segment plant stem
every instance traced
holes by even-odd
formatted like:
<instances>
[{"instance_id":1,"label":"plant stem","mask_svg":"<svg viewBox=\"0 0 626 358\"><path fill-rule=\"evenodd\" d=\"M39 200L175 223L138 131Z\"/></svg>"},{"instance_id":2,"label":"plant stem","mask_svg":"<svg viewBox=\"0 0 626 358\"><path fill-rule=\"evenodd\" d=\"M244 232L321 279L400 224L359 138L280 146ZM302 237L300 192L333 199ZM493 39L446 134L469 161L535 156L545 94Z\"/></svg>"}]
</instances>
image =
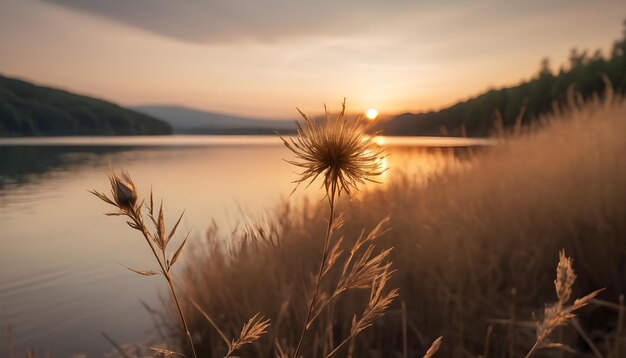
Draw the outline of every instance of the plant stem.
<instances>
[{"instance_id":1,"label":"plant stem","mask_svg":"<svg viewBox=\"0 0 626 358\"><path fill-rule=\"evenodd\" d=\"M618 322L616 335L617 337L615 347L616 356L620 356L621 352L623 337L624 315L624 296L623 294L619 296Z\"/></svg>"},{"instance_id":2,"label":"plant stem","mask_svg":"<svg viewBox=\"0 0 626 358\"><path fill-rule=\"evenodd\" d=\"M329 214L328 225L324 245L322 259L316 279L316 282L311 302L309 303L308 311L300 337L294 353L293 358L298 358L298 354L302 345L305 335L309 327L311 316L319 291L322 274L327 260L328 250L334 219L336 185L334 183L331 187L329 198L329 203L330 209Z\"/></svg>"},{"instance_id":3,"label":"plant stem","mask_svg":"<svg viewBox=\"0 0 626 358\"><path fill-rule=\"evenodd\" d=\"M190 332L188 326L178 299L174 289L173 282L168 272L166 279L178 311L185 333L188 344L192 352L194 358L198 358L197 357Z\"/></svg>"},{"instance_id":4,"label":"plant stem","mask_svg":"<svg viewBox=\"0 0 626 358\"><path fill-rule=\"evenodd\" d=\"M526 355L525 358L529 358L535 351L539 345L540 342L538 341L536 341L535 344L534 344Z\"/></svg>"},{"instance_id":5,"label":"plant stem","mask_svg":"<svg viewBox=\"0 0 626 358\"><path fill-rule=\"evenodd\" d=\"M352 334L349 336L336 347L331 352L327 354L324 358L328 358L332 356L337 352L338 352L340 348L341 348L353 338L355 337L355 334Z\"/></svg>"},{"instance_id":6,"label":"plant stem","mask_svg":"<svg viewBox=\"0 0 626 358\"><path fill-rule=\"evenodd\" d=\"M407 325L407 314L406 305L404 301L402 301L401 304L401 309L402 327L402 331L403 353L403 358L408 358L408 354Z\"/></svg>"},{"instance_id":7,"label":"plant stem","mask_svg":"<svg viewBox=\"0 0 626 358\"><path fill-rule=\"evenodd\" d=\"M197 358L191 335L188 326L178 299L174 289L173 282L169 272L160 258L152 242L150 233L144 223L140 210L133 208L130 210L131 215L131 219L133 219L139 228L151 249L156 260L159 264L162 274L166 280L176 306L185 332L185 336L194 358Z\"/></svg>"}]
</instances>

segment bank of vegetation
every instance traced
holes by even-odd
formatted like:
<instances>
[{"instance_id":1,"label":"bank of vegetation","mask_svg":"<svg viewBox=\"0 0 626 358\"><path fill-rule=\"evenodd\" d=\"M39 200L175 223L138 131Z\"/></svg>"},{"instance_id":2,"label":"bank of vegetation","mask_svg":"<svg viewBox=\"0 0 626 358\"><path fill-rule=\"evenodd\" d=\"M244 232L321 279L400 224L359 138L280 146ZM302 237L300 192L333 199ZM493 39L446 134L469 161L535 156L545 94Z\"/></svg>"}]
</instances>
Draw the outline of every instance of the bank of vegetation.
<instances>
[{"instance_id":1,"label":"bank of vegetation","mask_svg":"<svg viewBox=\"0 0 626 358\"><path fill-rule=\"evenodd\" d=\"M99 99L78 95L62 90L40 86L18 79L0 76L0 137L31 136L67 136L90 135L160 135L172 133L171 127L167 123L144 114L133 111Z\"/></svg>"},{"instance_id":2,"label":"bank of vegetation","mask_svg":"<svg viewBox=\"0 0 626 358\"><path fill-rule=\"evenodd\" d=\"M515 86L499 89L493 89L474 97L437 111L416 114L410 113L402 114L378 126L387 135L446 135L479 137L490 136L499 127L511 128L530 124L543 115L555 112L567 105L568 97L574 92L585 101L596 95L601 95L609 85L615 92L623 95L626 90L626 27L622 39L615 41L609 54L604 54L599 50L592 52L585 50L572 49L567 64L563 65L555 73L548 58L541 61L540 69L534 77Z\"/></svg>"}]
</instances>

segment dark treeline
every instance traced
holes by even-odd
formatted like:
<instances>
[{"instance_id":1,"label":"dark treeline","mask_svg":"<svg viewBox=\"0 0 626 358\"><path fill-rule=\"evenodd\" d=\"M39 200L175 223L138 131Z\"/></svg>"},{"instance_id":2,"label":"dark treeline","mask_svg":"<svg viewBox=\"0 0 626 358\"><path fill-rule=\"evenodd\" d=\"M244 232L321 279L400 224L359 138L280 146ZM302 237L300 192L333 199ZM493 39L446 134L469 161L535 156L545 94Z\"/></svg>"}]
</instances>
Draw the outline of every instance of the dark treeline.
<instances>
[{"instance_id":1,"label":"dark treeline","mask_svg":"<svg viewBox=\"0 0 626 358\"><path fill-rule=\"evenodd\" d=\"M142 135L171 134L171 127L167 123L144 114L133 111L102 100L73 94L62 90L38 86L19 80L0 76L0 136L62 136L85 135Z\"/></svg>"},{"instance_id":2,"label":"dark treeline","mask_svg":"<svg viewBox=\"0 0 626 358\"><path fill-rule=\"evenodd\" d=\"M591 54L587 51L571 50L569 64L555 73L551 71L548 58L543 60L538 74L530 80L513 87L487 91L479 96L438 111L418 114L408 113L399 115L387 122L381 124L378 129L387 135L449 135L460 136L464 135L477 137L488 136L493 132L495 123L500 122L506 129L515 126L518 119L522 125L526 125L542 115L552 112L555 105L562 106L568 102L568 91L571 92L570 88L586 100L595 95L603 95L607 78L614 91L623 96L626 91L626 20L622 39L615 42L608 57L603 56L599 50Z\"/></svg>"}]
</instances>

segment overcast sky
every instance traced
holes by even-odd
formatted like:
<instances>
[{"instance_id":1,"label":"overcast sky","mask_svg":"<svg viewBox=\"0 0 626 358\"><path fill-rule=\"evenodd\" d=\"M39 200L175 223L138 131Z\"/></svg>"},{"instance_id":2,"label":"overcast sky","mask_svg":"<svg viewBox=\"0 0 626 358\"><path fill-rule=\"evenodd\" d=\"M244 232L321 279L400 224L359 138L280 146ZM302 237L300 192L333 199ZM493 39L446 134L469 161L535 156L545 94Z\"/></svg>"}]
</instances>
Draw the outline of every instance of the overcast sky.
<instances>
[{"instance_id":1,"label":"overcast sky","mask_svg":"<svg viewBox=\"0 0 626 358\"><path fill-rule=\"evenodd\" d=\"M320 0L316 1L280 0L176 0L1 0L0 5L0 73L107 99L125 105L174 104L227 113L264 117L290 118L295 116L294 106L313 113L325 102L336 107L345 96L350 110L360 111L373 107L387 113L435 109L472 96L488 88L514 84L533 75L543 57L550 57L555 68L565 61L571 48L602 48L606 53L613 41L621 36L623 21L626 17L626 1L542 0L513 1L493 0L463 1Z\"/></svg>"}]
</instances>

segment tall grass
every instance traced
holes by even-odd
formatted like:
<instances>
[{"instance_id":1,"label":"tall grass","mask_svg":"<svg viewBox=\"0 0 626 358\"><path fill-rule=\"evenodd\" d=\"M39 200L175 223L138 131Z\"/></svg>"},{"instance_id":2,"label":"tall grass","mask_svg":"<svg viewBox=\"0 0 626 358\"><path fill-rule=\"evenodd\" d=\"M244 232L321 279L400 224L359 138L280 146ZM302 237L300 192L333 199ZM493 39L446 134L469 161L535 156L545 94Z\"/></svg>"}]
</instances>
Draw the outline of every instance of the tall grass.
<instances>
[{"instance_id":1,"label":"tall grass","mask_svg":"<svg viewBox=\"0 0 626 358\"><path fill-rule=\"evenodd\" d=\"M554 290L545 282L553 275L555 254L563 247L578 262L578 288L587 292L605 286L602 298L615 302L626 287L626 137L626 102L609 99L580 104L573 101L568 109L542 120L542 128L514 135L504 135L498 145L474 155L463 169L445 172L422 183L407 175L398 175L384 187L369 189L354 200L337 200L337 209L345 214L336 235L343 237L340 248L348 251L368 231L390 214L390 229L375 240L381 249L396 248L389 255L397 272L388 284L399 288L400 300L370 328L354 338L351 333L353 319L371 300L371 292L364 291L334 299L308 330L305 357L325 356L349 337L344 354L351 357L404 357L424 354L438 335L446 338L440 349L442 356L524 356L536 342L536 325L531 319L534 313L541 317L543 304L552 300ZM239 323L259 311L268 315L274 323L264 339L241 349L241 356L292 356L307 318L304 309L310 302L311 274L319 269L319 252L323 252L325 233L324 220L328 213L324 203L303 202L294 207L285 203L247 229L225 238L216 227L208 231L206 239L189 250L181 280L185 292L207 311L225 332L238 332ZM617 314L594 305L580 311L580 329L561 329L562 343L579 351L598 351L605 355L619 356L620 336L614 336ZM187 307L190 328L199 337L195 342L200 356L217 356L221 338L198 312ZM328 272L330 282L338 282L343 272L337 265ZM184 338L176 328L170 332L184 343ZM332 287L321 288L332 293Z\"/></svg>"}]
</instances>

